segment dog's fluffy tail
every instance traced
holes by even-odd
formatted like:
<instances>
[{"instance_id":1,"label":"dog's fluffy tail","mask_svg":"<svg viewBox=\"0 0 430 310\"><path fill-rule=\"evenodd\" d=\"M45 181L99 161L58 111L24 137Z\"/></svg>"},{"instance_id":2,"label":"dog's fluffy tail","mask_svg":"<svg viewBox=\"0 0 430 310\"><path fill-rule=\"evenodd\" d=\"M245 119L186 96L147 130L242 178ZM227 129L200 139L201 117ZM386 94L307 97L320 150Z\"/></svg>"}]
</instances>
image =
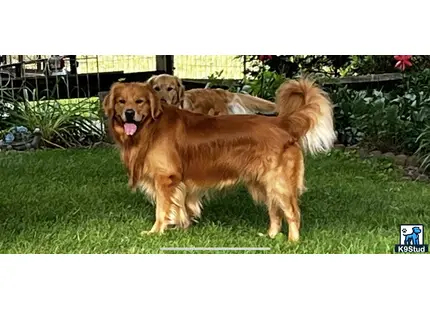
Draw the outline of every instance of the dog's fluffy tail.
<instances>
[{"instance_id":1,"label":"dog's fluffy tail","mask_svg":"<svg viewBox=\"0 0 430 310\"><path fill-rule=\"evenodd\" d=\"M238 96L241 102L245 109L254 113L259 112L273 112L276 110L276 106L274 103L264 99L253 96L247 94L237 93L236 95Z\"/></svg>"},{"instance_id":2,"label":"dog's fluffy tail","mask_svg":"<svg viewBox=\"0 0 430 310\"><path fill-rule=\"evenodd\" d=\"M293 137L299 141L304 150L313 154L330 150L332 147L336 138L333 121L333 106L327 94L312 81L306 78L284 82L277 90L276 101L278 116L281 119L282 125Z\"/></svg>"}]
</instances>

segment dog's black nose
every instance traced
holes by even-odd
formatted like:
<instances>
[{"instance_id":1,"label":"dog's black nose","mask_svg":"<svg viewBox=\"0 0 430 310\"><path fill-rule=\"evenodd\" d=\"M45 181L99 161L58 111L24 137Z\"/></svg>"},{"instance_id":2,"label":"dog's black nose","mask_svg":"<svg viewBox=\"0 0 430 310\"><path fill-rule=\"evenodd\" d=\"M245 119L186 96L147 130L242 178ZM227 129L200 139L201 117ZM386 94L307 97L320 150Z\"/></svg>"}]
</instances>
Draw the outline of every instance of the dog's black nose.
<instances>
[{"instance_id":1,"label":"dog's black nose","mask_svg":"<svg viewBox=\"0 0 430 310\"><path fill-rule=\"evenodd\" d=\"M133 109L127 109L125 112L125 114L126 120L132 122L134 120L135 112Z\"/></svg>"}]
</instances>

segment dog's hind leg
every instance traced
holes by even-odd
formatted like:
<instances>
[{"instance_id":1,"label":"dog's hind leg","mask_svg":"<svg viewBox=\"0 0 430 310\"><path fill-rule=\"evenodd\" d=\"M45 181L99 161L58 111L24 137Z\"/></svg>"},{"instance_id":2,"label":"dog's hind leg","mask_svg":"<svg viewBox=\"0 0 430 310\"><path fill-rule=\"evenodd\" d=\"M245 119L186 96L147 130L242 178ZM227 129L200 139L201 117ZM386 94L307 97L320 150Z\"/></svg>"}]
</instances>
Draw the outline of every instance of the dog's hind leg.
<instances>
[{"instance_id":1,"label":"dog's hind leg","mask_svg":"<svg viewBox=\"0 0 430 310\"><path fill-rule=\"evenodd\" d=\"M281 210L283 216L288 224L288 239L291 241L299 241L300 219L300 211L298 203L298 197L300 193L298 190L300 187L300 178L302 174L298 168L301 166L295 164L297 161L290 160L286 162L285 169L280 169L276 171L272 171L269 175L266 176L266 189L268 200L269 215L276 210Z\"/></svg>"},{"instance_id":2,"label":"dog's hind leg","mask_svg":"<svg viewBox=\"0 0 430 310\"><path fill-rule=\"evenodd\" d=\"M278 213L280 218L284 217L288 224L288 239L291 241L299 241L300 219L300 213L297 200L297 194L291 187L291 191L289 193L285 193L274 191L271 192L269 199L270 200L268 205L269 209L269 215L276 210ZM271 226L269 230L269 237L271 232L273 233L276 232L272 230L272 220L271 222Z\"/></svg>"},{"instance_id":3,"label":"dog's hind leg","mask_svg":"<svg viewBox=\"0 0 430 310\"><path fill-rule=\"evenodd\" d=\"M289 228L288 239L291 241L299 241L299 235L301 219L301 216L298 204L297 195L293 193L287 197L285 197L285 203L281 205L286 219L288 223L288 230Z\"/></svg>"},{"instance_id":4,"label":"dog's hind leg","mask_svg":"<svg viewBox=\"0 0 430 310\"><path fill-rule=\"evenodd\" d=\"M298 169L297 174L297 187L298 197L300 197L307 189L305 185L304 172L305 172L304 161L302 160L300 160Z\"/></svg>"},{"instance_id":5,"label":"dog's hind leg","mask_svg":"<svg viewBox=\"0 0 430 310\"><path fill-rule=\"evenodd\" d=\"M255 183L251 183L247 185L248 190L251 195L253 199L257 204L264 203L267 205L269 217L270 222L268 232L269 237L273 238L281 231L283 214L276 201L268 199L266 187L262 184Z\"/></svg>"},{"instance_id":6,"label":"dog's hind leg","mask_svg":"<svg viewBox=\"0 0 430 310\"><path fill-rule=\"evenodd\" d=\"M282 211L279 206L278 202L269 198L267 201L268 212L270 221L270 224L268 232L269 237L274 238L277 234L281 232L283 215Z\"/></svg>"}]
</instances>

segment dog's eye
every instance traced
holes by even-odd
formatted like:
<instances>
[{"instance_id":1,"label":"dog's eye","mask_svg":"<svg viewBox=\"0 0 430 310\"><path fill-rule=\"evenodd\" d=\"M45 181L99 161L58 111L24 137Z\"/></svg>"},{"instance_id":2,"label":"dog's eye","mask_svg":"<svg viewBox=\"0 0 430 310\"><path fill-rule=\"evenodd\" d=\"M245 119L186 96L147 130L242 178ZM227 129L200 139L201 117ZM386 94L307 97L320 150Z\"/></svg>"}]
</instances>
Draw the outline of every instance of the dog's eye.
<instances>
[{"instance_id":1,"label":"dog's eye","mask_svg":"<svg viewBox=\"0 0 430 310\"><path fill-rule=\"evenodd\" d=\"M168 91L172 91L174 89L172 87L168 87L167 89Z\"/></svg>"},{"instance_id":2,"label":"dog's eye","mask_svg":"<svg viewBox=\"0 0 430 310\"><path fill-rule=\"evenodd\" d=\"M159 90L160 92L160 87L156 86L155 85L154 90L158 92Z\"/></svg>"},{"instance_id":3,"label":"dog's eye","mask_svg":"<svg viewBox=\"0 0 430 310\"><path fill-rule=\"evenodd\" d=\"M119 103L124 104L127 102L123 99L121 99L120 98Z\"/></svg>"},{"instance_id":4,"label":"dog's eye","mask_svg":"<svg viewBox=\"0 0 430 310\"><path fill-rule=\"evenodd\" d=\"M138 99L134 102L136 102L136 104L140 104L144 102L143 101L142 99Z\"/></svg>"}]
</instances>

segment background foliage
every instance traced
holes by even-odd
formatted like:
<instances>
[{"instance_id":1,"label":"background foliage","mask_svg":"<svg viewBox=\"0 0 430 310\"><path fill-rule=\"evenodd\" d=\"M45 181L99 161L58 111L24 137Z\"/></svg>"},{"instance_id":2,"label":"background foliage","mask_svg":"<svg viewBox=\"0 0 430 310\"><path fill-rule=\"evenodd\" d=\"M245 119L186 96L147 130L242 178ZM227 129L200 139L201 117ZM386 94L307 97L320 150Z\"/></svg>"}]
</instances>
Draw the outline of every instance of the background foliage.
<instances>
[{"instance_id":1,"label":"background foliage","mask_svg":"<svg viewBox=\"0 0 430 310\"><path fill-rule=\"evenodd\" d=\"M370 149L396 153L417 154L423 159L425 167L430 167L430 56L412 56L413 66L407 68L401 81L393 83L391 87L370 85L360 90L355 89L352 85L322 85L332 98L334 104L335 126L339 142L348 145L360 144ZM386 56L362 56L358 55L340 56L309 56L271 55L269 56L248 56L247 60L249 64L247 75L238 85L229 85L230 90L245 92L270 100L274 99L276 90L286 79L296 77L302 74L309 74L318 80L329 77L341 77L345 76L401 72L395 67L396 61L392 55ZM222 72L218 72L216 77L220 77Z\"/></svg>"}]
</instances>

